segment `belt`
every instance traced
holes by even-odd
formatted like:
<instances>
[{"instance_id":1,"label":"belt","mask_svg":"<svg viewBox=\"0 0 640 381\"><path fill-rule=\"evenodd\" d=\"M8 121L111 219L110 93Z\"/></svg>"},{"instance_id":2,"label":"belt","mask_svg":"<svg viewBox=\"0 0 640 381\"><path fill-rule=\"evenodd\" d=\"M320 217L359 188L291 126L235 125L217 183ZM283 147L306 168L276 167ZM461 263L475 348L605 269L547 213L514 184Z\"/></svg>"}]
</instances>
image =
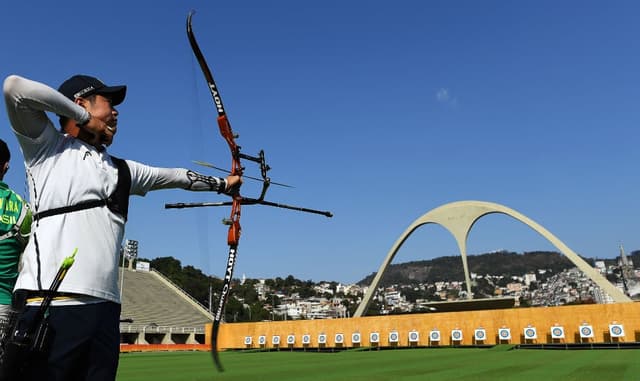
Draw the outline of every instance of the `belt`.
<instances>
[{"instance_id":1,"label":"belt","mask_svg":"<svg viewBox=\"0 0 640 381\"><path fill-rule=\"evenodd\" d=\"M43 302L44 298L51 295L52 293L45 291L30 291L27 296L26 303L32 303ZM61 292L57 292L52 294L52 300L66 300L82 296L78 294Z\"/></svg>"}]
</instances>

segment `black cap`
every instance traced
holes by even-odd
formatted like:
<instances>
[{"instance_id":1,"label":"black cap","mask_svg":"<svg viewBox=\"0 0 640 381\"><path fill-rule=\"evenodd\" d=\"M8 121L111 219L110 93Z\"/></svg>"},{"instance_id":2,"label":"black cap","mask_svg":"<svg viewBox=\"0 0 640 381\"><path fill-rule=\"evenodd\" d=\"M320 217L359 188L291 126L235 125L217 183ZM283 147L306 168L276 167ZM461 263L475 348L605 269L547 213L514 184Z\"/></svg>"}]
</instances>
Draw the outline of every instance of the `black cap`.
<instances>
[{"instance_id":1,"label":"black cap","mask_svg":"<svg viewBox=\"0 0 640 381\"><path fill-rule=\"evenodd\" d=\"M101 81L95 77L84 75L75 75L62 83L58 89L58 91L74 102L75 98L84 97L96 94L103 95L110 98L114 106L123 102L126 94L126 86L122 85L116 86L107 86Z\"/></svg>"}]
</instances>

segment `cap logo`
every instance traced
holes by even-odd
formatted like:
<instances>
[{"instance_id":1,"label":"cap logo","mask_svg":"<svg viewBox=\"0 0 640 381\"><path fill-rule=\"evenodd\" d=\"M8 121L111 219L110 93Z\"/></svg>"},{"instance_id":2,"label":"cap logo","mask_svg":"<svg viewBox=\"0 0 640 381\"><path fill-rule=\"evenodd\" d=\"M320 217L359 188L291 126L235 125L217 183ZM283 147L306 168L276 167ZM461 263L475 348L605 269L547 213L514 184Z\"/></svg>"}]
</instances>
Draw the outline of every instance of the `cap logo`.
<instances>
[{"instance_id":1,"label":"cap logo","mask_svg":"<svg viewBox=\"0 0 640 381\"><path fill-rule=\"evenodd\" d=\"M81 97L86 94L94 90L95 88L92 86L88 86L90 87L85 88L74 94L74 98L78 98Z\"/></svg>"}]
</instances>

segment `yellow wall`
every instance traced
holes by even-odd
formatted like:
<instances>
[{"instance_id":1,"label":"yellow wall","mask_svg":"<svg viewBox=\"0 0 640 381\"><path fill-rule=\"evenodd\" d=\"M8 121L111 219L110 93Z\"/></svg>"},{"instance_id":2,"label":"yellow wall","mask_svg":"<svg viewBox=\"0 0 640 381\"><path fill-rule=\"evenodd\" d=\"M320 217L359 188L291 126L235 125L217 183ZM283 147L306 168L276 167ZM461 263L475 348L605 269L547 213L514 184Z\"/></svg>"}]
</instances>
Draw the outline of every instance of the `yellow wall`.
<instances>
[{"instance_id":1,"label":"yellow wall","mask_svg":"<svg viewBox=\"0 0 640 381\"><path fill-rule=\"evenodd\" d=\"M615 323L623 325L625 336L619 340L623 342L640 341L640 303L603 304L551 307L519 308L495 310L418 314L320 320L303 320L247 323L228 323L220 325L218 349L247 348L244 337L251 336L253 344L249 347L258 348L258 338L262 335L266 336L266 348L272 347L272 336L280 335L280 348L287 348L287 335L295 335L295 343L292 347L303 348L302 335L307 334L311 336L310 347L318 347L318 335L322 333L326 334L327 341L326 347L336 347L335 338L336 333L344 334L344 347L352 347L351 338L352 333L361 333L361 346L369 346L369 336L371 332L378 332L380 337L380 346L388 346L389 333L396 330L399 335L399 346L409 346L408 336L410 331L417 331L419 335L418 345L429 345L429 334L432 329L439 329L441 337L440 345L467 345L474 344L474 330L481 327L486 330L487 339L484 344L498 344L498 329L509 328L511 332L511 344L525 343L523 333L524 328L530 325L536 328L538 339L528 343L552 343L550 328L557 324L563 326L565 333L565 339L554 342L581 343L578 329L584 322L592 326L595 337L591 339L583 339L582 342L612 342L609 332L609 324ZM463 333L463 341L454 343L450 340L452 329L460 329ZM207 327L206 343L210 344L209 327Z\"/></svg>"}]
</instances>

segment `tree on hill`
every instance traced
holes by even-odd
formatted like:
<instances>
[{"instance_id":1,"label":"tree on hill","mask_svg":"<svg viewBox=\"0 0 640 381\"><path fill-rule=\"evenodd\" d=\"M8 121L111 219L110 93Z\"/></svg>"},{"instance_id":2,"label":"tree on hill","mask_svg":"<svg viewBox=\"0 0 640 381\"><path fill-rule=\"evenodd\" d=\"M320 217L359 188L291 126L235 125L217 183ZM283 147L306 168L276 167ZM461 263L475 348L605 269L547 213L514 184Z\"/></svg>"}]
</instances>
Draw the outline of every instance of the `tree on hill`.
<instances>
[{"instance_id":1,"label":"tree on hill","mask_svg":"<svg viewBox=\"0 0 640 381\"><path fill-rule=\"evenodd\" d=\"M529 272L535 272L539 269L547 269L554 273L560 272L574 266L572 262L563 255L557 252L551 252L537 251L520 254L512 252L503 251L494 253L467 256L469 271L481 275L501 275L506 277L522 275ZM416 261L390 265L385 272L379 285L385 287L395 284L420 283L432 283L440 281L464 281L464 275L461 256L447 256L423 261ZM358 282L359 285L370 285L373 279L375 272Z\"/></svg>"},{"instance_id":2,"label":"tree on hill","mask_svg":"<svg viewBox=\"0 0 640 381\"><path fill-rule=\"evenodd\" d=\"M149 262L152 268L158 271L167 277L173 280L181 277L182 270L182 266L180 260L172 257L161 257L153 259Z\"/></svg>"}]
</instances>

